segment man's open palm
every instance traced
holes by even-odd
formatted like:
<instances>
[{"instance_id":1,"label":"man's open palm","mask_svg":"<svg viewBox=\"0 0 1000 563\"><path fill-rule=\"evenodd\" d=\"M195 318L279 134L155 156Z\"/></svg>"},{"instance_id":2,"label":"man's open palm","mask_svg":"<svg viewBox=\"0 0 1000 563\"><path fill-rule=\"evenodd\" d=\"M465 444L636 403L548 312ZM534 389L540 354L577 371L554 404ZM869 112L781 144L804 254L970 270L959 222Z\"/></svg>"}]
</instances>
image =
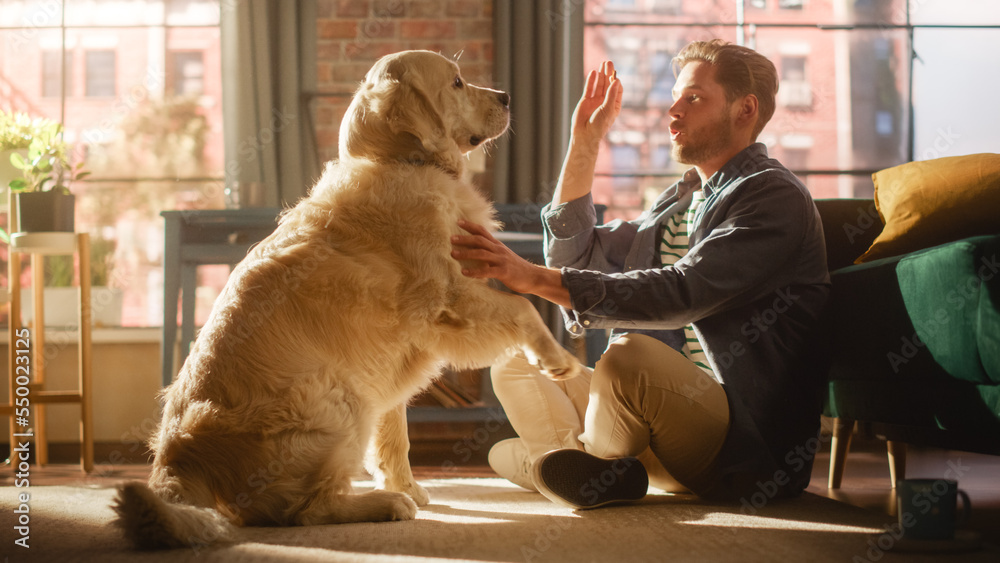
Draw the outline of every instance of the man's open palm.
<instances>
[{"instance_id":1,"label":"man's open palm","mask_svg":"<svg viewBox=\"0 0 1000 563\"><path fill-rule=\"evenodd\" d=\"M588 141L592 143L599 142L607 133L621 110L623 89L621 83L615 75L614 64L610 61L605 61L600 70L591 71L587 79L583 94L574 113L573 135L579 140Z\"/></svg>"}]
</instances>

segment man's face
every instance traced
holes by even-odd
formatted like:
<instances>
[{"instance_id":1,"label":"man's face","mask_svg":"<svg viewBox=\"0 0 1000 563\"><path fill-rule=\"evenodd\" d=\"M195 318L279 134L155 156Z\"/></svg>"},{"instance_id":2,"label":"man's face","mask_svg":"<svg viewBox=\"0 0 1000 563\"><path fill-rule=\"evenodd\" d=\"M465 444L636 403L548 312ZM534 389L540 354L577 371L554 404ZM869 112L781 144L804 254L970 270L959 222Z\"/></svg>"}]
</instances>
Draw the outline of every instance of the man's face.
<instances>
[{"instance_id":1,"label":"man's face","mask_svg":"<svg viewBox=\"0 0 1000 563\"><path fill-rule=\"evenodd\" d=\"M733 133L733 104L727 103L723 87L715 81L715 68L708 63L696 61L685 65L678 76L673 91L674 103L670 109L671 122L672 156L675 161L685 164L698 165L719 155L731 144Z\"/></svg>"}]
</instances>

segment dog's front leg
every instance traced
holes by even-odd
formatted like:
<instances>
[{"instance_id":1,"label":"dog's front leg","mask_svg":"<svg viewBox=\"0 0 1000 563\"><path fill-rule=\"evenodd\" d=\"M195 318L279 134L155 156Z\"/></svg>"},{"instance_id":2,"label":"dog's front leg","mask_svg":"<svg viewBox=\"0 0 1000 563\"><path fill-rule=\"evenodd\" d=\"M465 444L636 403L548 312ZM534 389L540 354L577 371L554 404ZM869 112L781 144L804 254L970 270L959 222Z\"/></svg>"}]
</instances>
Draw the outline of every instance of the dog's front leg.
<instances>
[{"instance_id":1,"label":"dog's front leg","mask_svg":"<svg viewBox=\"0 0 1000 563\"><path fill-rule=\"evenodd\" d=\"M409 444L406 419L406 404L400 404L383 415L378 425L375 438L375 460L377 464L377 473L376 478L382 480L382 486L389 491L402 492L408 494L418 506L426 506L429 501L429 496L425 489L415 482L408 459Z\"/></svg>"}]
</instances>

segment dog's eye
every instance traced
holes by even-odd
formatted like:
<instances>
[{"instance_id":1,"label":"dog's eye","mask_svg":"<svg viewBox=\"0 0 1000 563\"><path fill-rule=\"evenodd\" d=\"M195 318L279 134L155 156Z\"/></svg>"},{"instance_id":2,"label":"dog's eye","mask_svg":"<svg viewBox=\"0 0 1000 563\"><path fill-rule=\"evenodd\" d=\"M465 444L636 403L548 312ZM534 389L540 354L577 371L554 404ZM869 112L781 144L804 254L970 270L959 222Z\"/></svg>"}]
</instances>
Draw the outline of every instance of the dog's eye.
<instances>
[{"instance_id":1,"label":"dog's eye","mask_svg":"<svg viewBox=\"0 0 1000 563\"><path fill-rule=\"evenodd\" d=\"M456 88L460 88L464 87L464 85L460 77L456 76L455 78L454 85Z\"/></svg>"}]
</instances>

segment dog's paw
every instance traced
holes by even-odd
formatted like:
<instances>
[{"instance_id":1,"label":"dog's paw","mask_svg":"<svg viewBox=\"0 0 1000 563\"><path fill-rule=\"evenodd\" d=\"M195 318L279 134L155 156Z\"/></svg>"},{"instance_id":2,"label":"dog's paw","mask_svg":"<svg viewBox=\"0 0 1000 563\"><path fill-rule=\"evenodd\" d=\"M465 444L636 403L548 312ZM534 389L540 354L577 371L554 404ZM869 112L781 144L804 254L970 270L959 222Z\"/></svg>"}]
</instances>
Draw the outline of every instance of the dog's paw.
<instances>
[{"instance_id":1,"label":"dog's paw","mask_svg":"<svg viewBox=\"0 0 1000 563\"><path fill-rule=\"evenodd\" d=\"M406 493L410 496L417 506L426 506L429 502L429 495L424 487L414 482L411 487L404 491Z\"/></svg>"},{"instance_id":2,"label":"dog's paw","mask_svg":"<svg viewBox=\"0 0 1000 563\"><path fill-rule=\"evenodd\" d=\"M560 348L560 352L558 359L546 361L548 358L543 358L539 364L541 371L545 376L554 381L562 381L571 379L581 374L582 368L578 360L570 353Z\"/></svg>"},{"instance_id":3,"label":"dog's paw","mask_svg":"<svg viewBox=\"0 0 1000 563\"><path fill-rule=\"evenodd\" d=\"M415 502L417 506L426 506L429 502L429 495L425 489L414 481L394 484L386 484L385 490L398 492L406 494Z\"/></svg>"},{"instance_id":4,"label":"dog's paw","mask_svg":"<svg viewBox=\"0 0 1000 563\"><path fill-rule=\"evenodd\" d=\"M407 495L401 493L394 499L389 508L389 512L387 520L412 520L417 517L417 504Z\"/></svg>"},{"instance_id":5,"label":"dog's paw","mask_svg":"<svg viewBox=\"0 0 1000 563\"><path fill-rule=\"evenodd\" d=\"M387 517L386 520L394 521L397 520L411 520L415 518L418 510L416 503L407 494L398 493L392 500L388 507Z\"/></svg>"},{"instance_id":6,"label":"dog's paw","mask_svg":"<svg viewBox=\"0 0 1000 563\"><path fill-rule=\"evenodd\" d=\"M409 496L405 493L382 490L376 490L367 493L367 497L375 501L369 506L375 511L365 520L374 521L388 521L411 520L415 518L418 510L417 506Z\"/></svg>"}]
</instances>

